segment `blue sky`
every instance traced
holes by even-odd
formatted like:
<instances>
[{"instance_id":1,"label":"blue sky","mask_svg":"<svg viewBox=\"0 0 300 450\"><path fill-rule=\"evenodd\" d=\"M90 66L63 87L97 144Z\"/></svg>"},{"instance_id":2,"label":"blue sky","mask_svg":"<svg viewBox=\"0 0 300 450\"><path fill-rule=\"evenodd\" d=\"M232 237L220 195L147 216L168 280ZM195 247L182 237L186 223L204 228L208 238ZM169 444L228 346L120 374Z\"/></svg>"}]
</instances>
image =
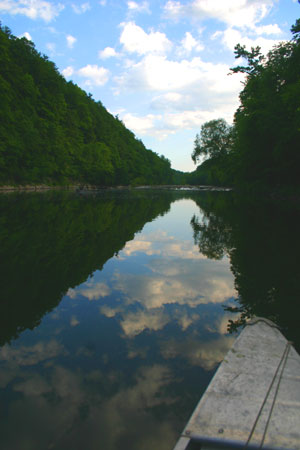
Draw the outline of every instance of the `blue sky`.
<instances>
[{"instance_id":1,"label":"blue sky","mask_svg":"<svg viewBox=\"0 0 300 450\"><path fill-rule=\"evenodd\" d=\"M238 104L238 95L241 89L242 75L228 75L229 68L237 64L232 50L237 43L246 44L248 48L259 45L265 53L278 42L291 38L290 27L300 16L300 4L295 0L152 0L147 1L99 0L78 1L32 0L0 0L0 19L3 25L10 27L14 35L32 39L38 51L49 56L67 80L72 80L82 88L93 95L94 100L100 100L111 113L120 117L128 128L152 150L169 158L174 169L189 171L196 169L190 157L195 136L204 122L222 117L231 123Z\"/></svg>"}]
</instances>

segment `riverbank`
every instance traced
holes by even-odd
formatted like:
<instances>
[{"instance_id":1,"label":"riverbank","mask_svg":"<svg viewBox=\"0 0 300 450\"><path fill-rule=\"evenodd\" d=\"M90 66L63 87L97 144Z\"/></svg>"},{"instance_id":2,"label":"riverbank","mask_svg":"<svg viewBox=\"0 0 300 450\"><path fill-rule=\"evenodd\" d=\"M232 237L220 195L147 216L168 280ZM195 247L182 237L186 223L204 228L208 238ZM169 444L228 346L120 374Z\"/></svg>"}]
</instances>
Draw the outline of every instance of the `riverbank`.
<instances>
[{"instance_id":1,"label":"riverbank","mask_svg":"<svg viewBox=\"0 0 300 450\"><path fill-rule=\"evenodd\" d=\"M201 185L156 185L134 186L121 186L123 185L115 186L109 186L89 185L85 184L63 185L43 185L6 185L0 186L0 192L39 192L53 190L67 190L80 192L110 190L126 190L131 189L135 190L152 189L163 189L168 190L172 189L179 190L190 190L213 191L231 191L233 188L228 188L215 186Z\"/></svg>"}]
</instances>

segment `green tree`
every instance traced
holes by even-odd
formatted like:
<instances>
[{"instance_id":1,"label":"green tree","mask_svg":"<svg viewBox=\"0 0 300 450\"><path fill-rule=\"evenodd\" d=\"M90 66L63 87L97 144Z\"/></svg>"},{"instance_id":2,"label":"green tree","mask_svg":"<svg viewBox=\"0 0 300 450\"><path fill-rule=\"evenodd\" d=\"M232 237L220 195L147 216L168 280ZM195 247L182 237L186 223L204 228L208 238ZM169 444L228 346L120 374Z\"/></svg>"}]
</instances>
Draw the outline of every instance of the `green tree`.
<instances>
[{"instance_id":1,"label":"green tree","mask_svg":"<svg viewBox=\"0 0 300 450\"><path fill-rule=\"evenodd\" d=\"M291 32L293 33L294 37L295 40L299 40L300 38L300 19L297 19L295 23L291 28ZM298 0L299 5L300 4L300 0Z\"/></svg>"},{"instance_id":2,"label":"green tree","mask_svg":"<svg viewBox=\"0 0 300 450\"><path fill-rule=\"evenodd\" d=\"M194 144L194 149L192 155L192 160L196 163L202 158L200 157L209 158L215 158L226 155L230 150L232 143L232 127L228 125L224 119L216 119L205 123L201 126L201 130L200 134L197 134Z\"/></svg>"},{"instance_id":3,"label":"green tree","mask_svg":"<svg viewBox=\"0 0 300 450\"><path fill-rule=\"evenodd\" d=\"M300 40L298 37L300 26L299 19L292 28L294 38L290 41L280 43L271 50L265 58L261 53L259 47L247 51L244 46L236 45L235 52L237 58L243 57L248 63L244 66L239 65L231 70L235 73L240 72L245 73L246 77L243 90L240 94L240 106L235 114L235 142L234 147L236 171L236 182L240 185L277 188L299 185L300 150L299 152L300 132Z\"/></svg>"},{"instance_id":4,"label":"green tree","mask_svg":"<svg viewBox=\"0 0 300 450\"><path fill-rule=\"evenodd\" d=\"M125 126L122 121L110 114L100 102L95 102L92 97L73 83L65 80L56 67L46 56L39 53L31 41L13 36L9 29L0 25L0 184L30 184L41 183L54 184L77 183L91 183L99 185L132 184L168 184L172 178L172 171L169 161L146 149L143 143Z\"/></svg>"},{"instance_id":5,"label":"green tree","mask_svg":"<svg viewBox=\"0 0 300 450\"><path fill-rule=\"evenodd\" d=\"M237 44L235 47L235 58L243 58L247 60L248 64L247 66L238 66L230 69L234 74L239 72L247 74L249 76L256 75L262 71L265 58L261 53L261 49L259 46L255 47L251 47L251 51L247 51L245 45Z\"/></svg>"}]
</instances>

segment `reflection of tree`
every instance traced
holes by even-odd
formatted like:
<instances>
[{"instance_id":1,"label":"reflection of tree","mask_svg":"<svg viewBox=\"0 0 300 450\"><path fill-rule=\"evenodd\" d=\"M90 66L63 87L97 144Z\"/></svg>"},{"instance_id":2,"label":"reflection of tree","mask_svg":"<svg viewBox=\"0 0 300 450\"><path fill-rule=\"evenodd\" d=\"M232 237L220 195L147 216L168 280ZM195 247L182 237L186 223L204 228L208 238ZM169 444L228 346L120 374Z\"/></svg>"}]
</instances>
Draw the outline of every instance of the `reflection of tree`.
<instances>
[{"instance_id":1,"label":"reflection of tree","mask_svg":"<svg viewBox=\"0 0 300 450\"><path fill-rule=\"evenodd\" d=\"M42 316L56 306L68 289L84 282L91 273L102 268L105 262L124 247L127 241L133 239L135 233L141 229L147 221L153 220L158 214L164 214L168 209L172 198L168 195L161 196L158 192L146 195L141 192L127 194L123 193L80 196L68 193L54 192L50 193L17 195L13 194L0 196L1 219L0 224L1 293L0 312L0 344L8 341L25 329L36 327Z\"/></svg>"},{"instance_id":2,"label":"reflection of tree","mask_svg":"<svg viewBox=\"0 0 300 450\"><path fill-rule=\"evenodd\" d=\"M226 239L228 236L225 231L224 222L222 218L212 213L203 216L202 222L195 216L192 217L191 222L194 232L194 240L196 244L198 244L200 251L209 258L218 260L222 258L226 253L227 245Z\"/></svg>"},{"instance_id":3,"label":"reflection of tree","mask_svg":"<svg viewBox=\"0 0 300 450\"><path fill-rule=\"evenodd\" d=\"M300 336L296 312L298 308L300 296L299 280L300 271L299 256L300 250L299 229L300 211L285 204L240 198L236 195L227 193L213 193L199 198L198 203L204 213L204 217L202 221L194 217L191 222L194 231L195 241L199 246L199 250L209 257L219 258L226 254L230 257L231 269L235 277L235 286L239 295L239 305L235 308L229 308L229 310L239 312L239 319L230 323L228 328L232 331L244 323L247 318L254 315L267 317L280 325L290 337L299 342Z\"/></svg>"},{"instance_id":4,"label":"reflection of tree","mask_svg":"<svg viewBox=\"0 0 300 450\"><path fill-rule=\"evenodd\" d=\"M0 195L0 270L1 278L0 321L0 345L15 337L26 328L35 328L45 313L53 309L70 287L74 287L82 283L96 270L102 268L106 261L122 250L128 240L132 240L136 232L140 231L147 222L167 212L172 202L182 198L197 198L197 193L190 192L150 190L152 191L103 191L98 195L77 195L66 192Z\"/></svg>"}]
</instances>

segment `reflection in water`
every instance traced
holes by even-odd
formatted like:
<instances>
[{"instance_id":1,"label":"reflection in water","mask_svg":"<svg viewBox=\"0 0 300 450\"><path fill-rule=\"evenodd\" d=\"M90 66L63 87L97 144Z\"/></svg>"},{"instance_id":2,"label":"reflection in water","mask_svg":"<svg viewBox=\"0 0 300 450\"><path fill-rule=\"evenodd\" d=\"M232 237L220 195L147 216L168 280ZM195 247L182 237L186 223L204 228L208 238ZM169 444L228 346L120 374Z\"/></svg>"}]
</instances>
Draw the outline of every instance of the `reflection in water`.
<instances>
[{"instance_id":1,"label":"reflection in water","mask_svg":"<svg viewBox=\"0 0 300 450\"><path fill-rule=\"evenodd\" d=\"M98 449L171 449L187 418L233 339L223 326L225 315L222 304L233 304L234 288L227 258L214 262L203 256L193 242L190 218L200 210L187 194L148 192L125 193L121 192L82 197L67 193L3 196L1 200L2 218L0 235L3 270L1 313L0 385L1 389L0 433L1 448Z\"/></svg>"},{"instance_id":2,"label":"reflection in water","mask_svg":"<svg viewBox=\"0 0 300 450\"><path fill-rule=\"evenodd\" d=\"M284 244L288 244L297 225L292 225L284 239L275 228L276 219L282 233L285 220L272 209L243 205L230 193L149 192L108 192L81 197L68 193L1 196L0 248L2 265L2 296L0 306L0 398L0 444L5 450L41 448L60 449L151 450L155 448L166 450L172 448L182 428L221 360L236 336L227 333L228 321L232 330L248 315L259 314L275 319L294 332L279 294L287 282L276 278L286 264L288 268L283 275L291 281L297 274L296 256L290 260ZM241 319L229 310L240 308ZM235 303L236 288L240 296L240 304ZM293 284L288 293L294 297ZM274 252L283 259L274 259Z\"/></svg>"},{"instance_id":3,"label":"reflection in water","mask_svg":"<svg viewBox=\"0 0 300 450\"><path fill-rule=\"evenodd\" d=\"M296 347L300 351L300 332L297 313L300 295L299 281L300 277L300 266L299 259L300 247L299 232L300 210L291 205L281 202L273 202L254 199L246 201L235 195L226 196L216 193L199 199L198 203L204 213L201 218L194 216L191 222L194 232L194 239L201 253L217 260L225 255L229 256L236 289L239 296L239 302L234 306L226 306L225 310L238 313L238 318L229 322L229 330L233 331L245 323L247 319L255 315L269 318L279 325L287 337L293 341Z\"/></svg>"},{"instance_id":4,"label":"reflection in water","mask_svg":"<svg viewBox=\"0 0 300 450\"><path fill-rule=\"evenodd\" d=\"M71 288L83 282L97 269L101 269L107 260L123 248L127 241L134 238L134 233L142 229L146 221L151 221L159 214L163 214L168 210L170 203L169 195L162 197L154 193L146 199L142 194L131 195L125 203L122 193L111 195L103 193L100 198L92 196L80 197L67 192L52 192L39 194L20 194L2 195L0 199L1 220L0 224L1 280L2 300L0 304L0 344L18 336L19 332L37 326L44 314L57 306L62 296Z\"/></svg>"}]
</instances>

